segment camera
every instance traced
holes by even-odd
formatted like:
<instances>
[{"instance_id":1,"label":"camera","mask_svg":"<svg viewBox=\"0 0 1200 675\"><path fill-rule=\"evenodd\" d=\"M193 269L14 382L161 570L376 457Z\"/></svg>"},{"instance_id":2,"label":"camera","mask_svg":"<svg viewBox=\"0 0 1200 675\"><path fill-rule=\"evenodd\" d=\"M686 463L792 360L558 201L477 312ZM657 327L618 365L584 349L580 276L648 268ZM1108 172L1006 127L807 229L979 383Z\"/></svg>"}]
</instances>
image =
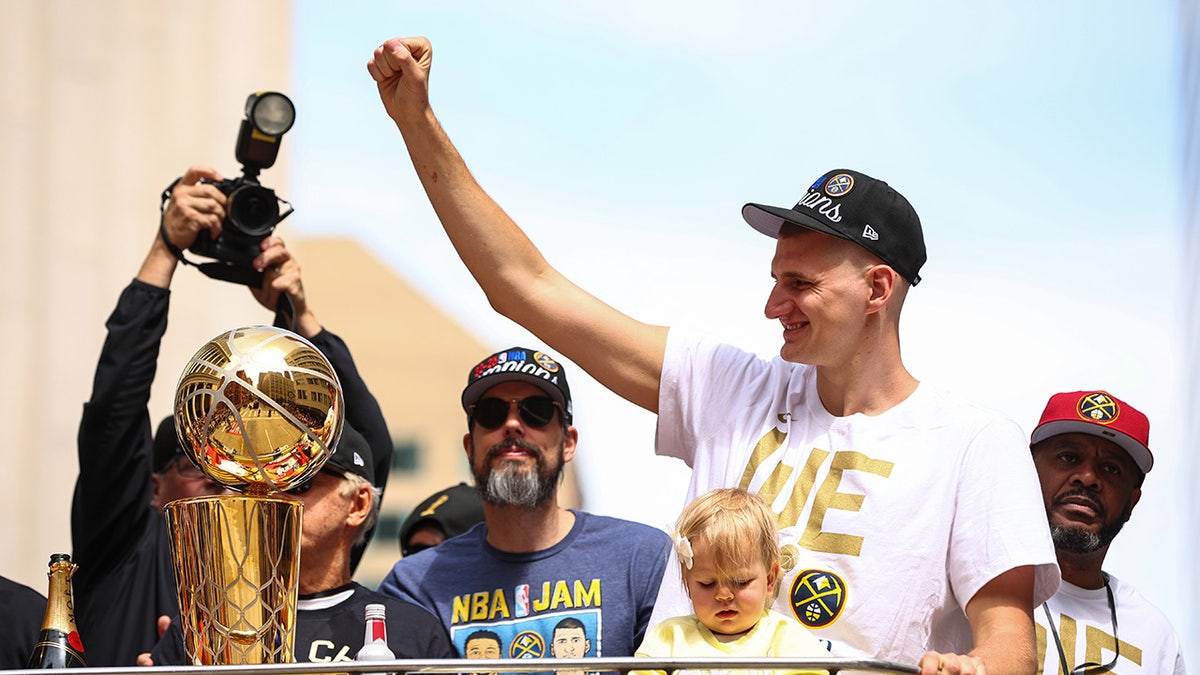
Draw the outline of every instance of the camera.
<instances>
[{"instance_id":1,"label":"camera","mask_svg":"<svg viewBox=\"0 0 1200 675\"><path fill-rule=\"evenodd\" d=\"M247 266L260 252L259 245L282 219L278 199L274 191L261 185L254 179L244 176L220 181L201 180L214 186L227 196L226 216L222 224L222 233L214 240L206 230L199 233L195 242L190 248L195 253L236 265Z\"/></svg>"},{"instance_id":2,"label":"camera","mask_svg":"<svg viewBox=\"0 0 1200 675\"><path fill-rule=\"evenodd\" d=\"M201 232L189 250L220 262L202 266L202 271L212 277L253 286L261 283L262 275L253 269L251 261L260 254L260 242L272 233L276 225L293 212L290 203L278 197L274 190L261 185L258 180L258 172L273 165L277 157L282 137L294 124L295 108L288 96L268 90L248 96L235 150L235 157L242 165L242 177L217 181L202 180L214 186L227 196L226 213L220 236L214 238L206 231ZM288 208L281 212L281 203Z\"/></svg>"}]
</instances>

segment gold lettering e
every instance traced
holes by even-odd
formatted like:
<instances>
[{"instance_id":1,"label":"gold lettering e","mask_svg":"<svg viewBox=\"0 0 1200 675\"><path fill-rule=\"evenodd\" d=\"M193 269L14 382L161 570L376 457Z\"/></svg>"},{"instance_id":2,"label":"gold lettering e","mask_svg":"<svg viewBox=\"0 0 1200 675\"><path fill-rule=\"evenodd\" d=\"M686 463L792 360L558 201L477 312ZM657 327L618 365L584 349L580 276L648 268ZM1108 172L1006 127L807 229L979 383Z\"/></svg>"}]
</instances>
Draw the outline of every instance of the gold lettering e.
<instances>
[{"instance_id":1,"label":"gold lettering e","mask_svg":"<svg viewBox=\"0 0 1200 675\"><path fill-rule=\"evenodd\" d=\"M825 515L830 508L855 512L860 511L865 495L838 492L844 472L850 470L863 471L887 478L894 467L894 463L881 460L874 460L862 453L853 451L840 451L833 454L831 469L816 494L806 528L798 543L807 549L829 553L858 556L864 539L860 536L826 532L822 528ZM781 529L798 523L814 486L818 469L830 455L829 451L813 447L793 487L791 495L782 511L777 514L777 524ZM786 433L776 428L771 428L757 444L743 473L739 486L747 490L757 470L768 457L779 449L786 440ZM791 467L779 462L756 492L767 504L773 504L783 490L792 472Z\"/></svg>"},{"instance_id":2,"label":"gold lettering e","mask_svg":"<svg viewBox=\"0 0 1200 675\"><path fill-rule=\"evenodd\" d=\"M835 509L856 512L860 509L865 495L837 492L845 470L863 471L887 478L895 464L890 462L872 459L861 453L852 451L840 451L834 454L829 472L816 494L806 529L800 539L799 545L812 550L837 554L857 556L861 549L863 537L823 531L823 520L828 509Z\"/></svg>"}]
</instances>

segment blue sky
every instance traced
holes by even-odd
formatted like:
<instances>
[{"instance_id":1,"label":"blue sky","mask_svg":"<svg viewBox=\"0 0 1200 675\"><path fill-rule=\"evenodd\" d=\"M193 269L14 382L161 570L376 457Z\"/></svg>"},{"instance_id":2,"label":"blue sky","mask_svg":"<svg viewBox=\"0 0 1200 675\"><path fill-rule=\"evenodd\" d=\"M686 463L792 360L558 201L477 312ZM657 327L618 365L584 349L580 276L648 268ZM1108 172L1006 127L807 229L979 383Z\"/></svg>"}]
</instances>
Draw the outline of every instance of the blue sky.
<instances>
[{"instance_id":1,"label":"blue sky","mask_svg":"<svg viewBox=\"0 0 1200 675\"><path fill-rule=\"evenodd\" d=\"M1029 431L1051 392L1104 387L1150 414L1157 462L1131 523L1114 545L1107 568L1141 588L1185 633L1187 602L1180 588L1190 571L1177 538L1186 531L1182 387L1182 291L1176 6L1173 2L775 2L316 2L296 3L294 92L299 118L288 139L296 214L284 226L308 234L342 234L359 238L484 342L497 348L536 341L493 313L448 244L416 180L398 132L384 113L364 65L374 47L390 36L424 34L435 44L431 97L443 124L485 188L521 223L554 265L609 303L645 321L702 328L767 357L777 352L779 326L762 318L773 242L747 228L738 214L746 201L790 206L825 169L849 166L886 180L908 197L922 217L930 258L902 320L903 350L910 371L1009 415ZM681 507L687 468L652 455L653 416L623 403L576 371L572 373L581 438L579 466L590 510L666 525Z\"/></svg>"}]
</instances>

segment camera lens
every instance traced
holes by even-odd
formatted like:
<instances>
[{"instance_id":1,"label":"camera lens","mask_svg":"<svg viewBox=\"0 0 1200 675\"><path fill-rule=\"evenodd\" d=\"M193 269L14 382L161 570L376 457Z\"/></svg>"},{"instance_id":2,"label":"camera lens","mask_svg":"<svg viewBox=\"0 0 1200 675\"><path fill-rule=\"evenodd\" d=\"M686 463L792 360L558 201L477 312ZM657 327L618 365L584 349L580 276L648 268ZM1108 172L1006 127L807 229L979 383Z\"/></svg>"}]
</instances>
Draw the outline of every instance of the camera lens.
<instances>
[{"instance_id":1,"label":"camera lens","mask_svg":"<svg viewBox=\"0 0 1200 675\"><path fill-rule=\"evenodd\" d=\"M279 204L273 190L257 185L245 185L230 193L228 222L246 236L261 238L270 234L279 219Z\"/></svg>"}]
</instances>

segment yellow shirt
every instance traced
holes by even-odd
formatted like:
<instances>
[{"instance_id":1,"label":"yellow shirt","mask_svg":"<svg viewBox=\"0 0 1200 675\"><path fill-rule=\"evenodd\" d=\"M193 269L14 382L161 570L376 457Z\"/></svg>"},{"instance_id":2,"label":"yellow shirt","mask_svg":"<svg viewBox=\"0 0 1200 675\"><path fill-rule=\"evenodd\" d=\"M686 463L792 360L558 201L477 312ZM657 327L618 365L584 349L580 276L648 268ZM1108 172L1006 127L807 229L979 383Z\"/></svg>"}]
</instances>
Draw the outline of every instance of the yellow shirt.
<instances>
[{"instance_id":1,"label":"yellow shirt","mask_svg":"<svg viewBox=\"0 0 1200 675\"><path fill-rule=\"evenodd\" d=\"M637 657L661 658L679 656L720 658L726 656L751 657L781 657L831 659L831 653L800 624L773 610L767 610L750 631L732 641L722 642L694 615L670 618L650 628L635 653ZM826 670L751 671L739 670L737 675L755 675L759 673L798 675L828 675ZM708 675L716 675L724 671L707 670ZM656 671L630 671L649 674Z\"/></svg>"}]
</instances>

